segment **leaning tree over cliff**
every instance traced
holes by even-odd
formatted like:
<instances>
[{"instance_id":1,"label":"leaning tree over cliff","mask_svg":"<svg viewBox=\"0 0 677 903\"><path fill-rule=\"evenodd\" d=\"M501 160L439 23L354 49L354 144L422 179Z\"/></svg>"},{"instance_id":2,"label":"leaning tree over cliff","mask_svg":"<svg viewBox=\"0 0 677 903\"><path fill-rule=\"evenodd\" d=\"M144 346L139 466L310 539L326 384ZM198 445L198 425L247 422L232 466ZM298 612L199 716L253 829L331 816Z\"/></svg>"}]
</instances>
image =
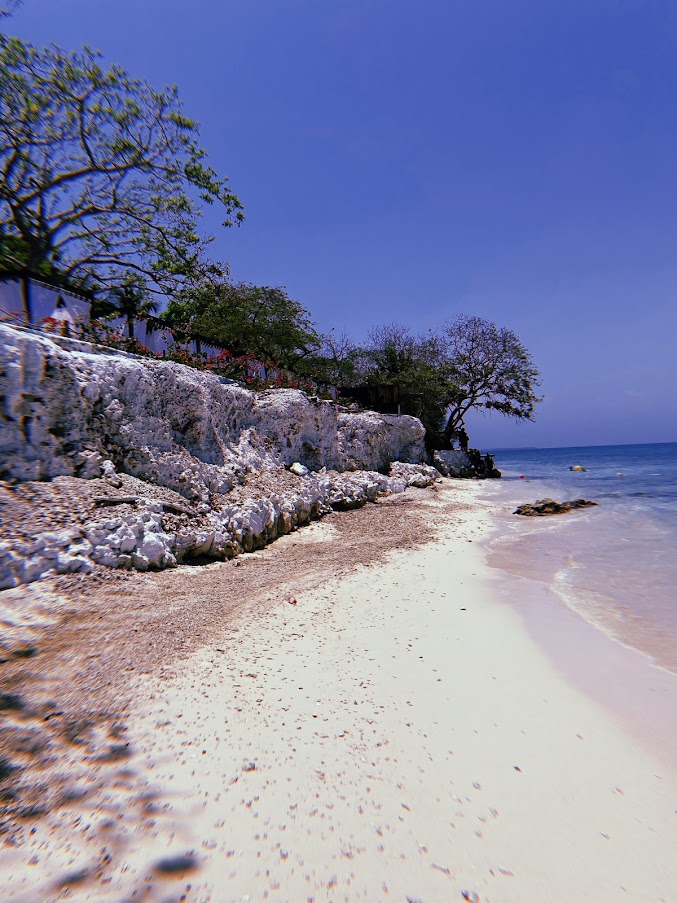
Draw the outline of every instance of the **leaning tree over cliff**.
<instances>
[{"instance_id":1,"label":"leaning tree over cliff","mask_svg":"<svg viewBox=\"0 0 677 903\"><path fill-rule=\"evenodd\" d=\"M445 433L449 439L463 424L465 416L471 409L495 411L517 420L533 420L535 406L541 399L536 392L540 382L540 375L530 354L513 331L477 316L459 316L444 326L439 336L444 345L444 373L450 389L449 410Z\"/></svg>"},{"instance_id":2,"label":"leaning tree over cliff","mask_svg":"<svg viewBox=\"0 0 677 903\"><path fill-rule=\"evenodd\" d=\"M70 282L105 288L121 283L133 273L148 280L154 291L172 292L204 270L207 238L199 234L198 223L202 204L217 204L225 210L224 226L243 220L241 204L224 179L207 164L205 151L199 146L197 124L184 115L176 87L158 90L131 76L118 66L104 69L100 55L86 48L72 53L52 45L40 49L15 38L0 34L0 248L5 269L13 267L44 273L46 266L56 267Z\"/></svg>"}]
</instances>

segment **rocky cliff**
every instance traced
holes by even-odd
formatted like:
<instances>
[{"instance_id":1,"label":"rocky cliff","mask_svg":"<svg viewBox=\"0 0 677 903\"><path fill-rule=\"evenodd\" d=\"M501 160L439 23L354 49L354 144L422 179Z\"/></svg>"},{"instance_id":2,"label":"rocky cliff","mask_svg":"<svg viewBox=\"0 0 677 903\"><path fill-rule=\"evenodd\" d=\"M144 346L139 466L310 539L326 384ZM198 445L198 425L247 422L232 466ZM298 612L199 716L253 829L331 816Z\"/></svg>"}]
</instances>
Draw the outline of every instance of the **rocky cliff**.
<instances>
[{"instance_id":1,"label":"rocky cliff","mask_svg":"<svg viewBox=\"0 0 677 903\"><path fill-rule=\"evenodd\" d=\"M253 393L228 380L175 363L149 360L0 325L0 508L3 532L0 542L0 589L53 573L88 570L96 564L143 569L171 566L190 557L221 558L254 548L332 508L354 507L385 493L431 482L439 474L425 465L424 428L415 417L344 413L334 404L292 389ZM59 517L37 519L31 499L38 493ZM49 488L35 489L41 481L49 481Z\"/></svg>"}]
</instances>

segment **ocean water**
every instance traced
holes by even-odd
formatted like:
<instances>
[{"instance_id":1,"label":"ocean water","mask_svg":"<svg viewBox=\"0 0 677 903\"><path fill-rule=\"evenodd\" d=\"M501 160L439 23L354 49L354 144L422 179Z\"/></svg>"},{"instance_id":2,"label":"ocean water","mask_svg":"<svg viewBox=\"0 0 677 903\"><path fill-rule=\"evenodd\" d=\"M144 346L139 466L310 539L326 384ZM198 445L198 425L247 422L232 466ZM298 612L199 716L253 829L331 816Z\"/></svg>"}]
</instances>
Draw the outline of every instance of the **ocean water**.
<instances>
[{"instance_id":1,"label":"ocean water","mask_svg":"<svg viewBox=\"0 0 677 903\"><path fill-rule=\"evenodd\" d=\"M504 479L487 486L488 497L499 507L502 526L490 547L489 563L514 573L547 583L567 606L621 642L647 653L659 665L677 673L677 443L497 451L495 459ZM546 497L562 501L582 497L597 502L599 506L553 517L527 518L513 515L516 505ZM581 465L586 471L570 471L572 465Z\"/></svg>"}]
</instances>

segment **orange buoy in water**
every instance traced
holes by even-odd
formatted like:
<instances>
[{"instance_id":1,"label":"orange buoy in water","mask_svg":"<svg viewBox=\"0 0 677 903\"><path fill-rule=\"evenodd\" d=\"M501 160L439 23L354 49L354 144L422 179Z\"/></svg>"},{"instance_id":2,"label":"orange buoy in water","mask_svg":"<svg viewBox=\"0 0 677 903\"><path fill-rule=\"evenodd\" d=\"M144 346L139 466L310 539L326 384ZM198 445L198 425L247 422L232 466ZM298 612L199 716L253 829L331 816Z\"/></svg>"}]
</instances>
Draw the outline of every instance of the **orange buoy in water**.
<instances>
[{"instance_id":1,"label":"orange buoy in water","mask_svg":"<svg viewBox=\"0 0 677 903\"><path fill-rule=\"evenodd\" d=\"M524 475L522 474L520 474L519 477L519 479L525 479Z\"/></svg>"}]
</instances>

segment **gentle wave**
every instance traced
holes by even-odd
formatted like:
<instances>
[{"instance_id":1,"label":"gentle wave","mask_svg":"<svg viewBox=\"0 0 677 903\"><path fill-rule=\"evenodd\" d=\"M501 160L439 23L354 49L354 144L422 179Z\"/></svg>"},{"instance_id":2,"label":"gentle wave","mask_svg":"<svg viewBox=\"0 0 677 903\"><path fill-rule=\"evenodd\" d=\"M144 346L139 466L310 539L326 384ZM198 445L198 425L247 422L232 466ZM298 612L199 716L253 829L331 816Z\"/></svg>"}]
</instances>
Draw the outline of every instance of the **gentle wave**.
<instances>
[{"instance_id":1,"label":"gentle wave","mask_svg":"<svg viewBox=\"0 0 677 903\"><path fill-rule=\"evenodd\" d=\"M656 446L637 446L582 449L558 449L514 451L496 454L496 463L510 475L491 491L491 499L506 515L503 529L492 545L494 563L514 573L547 583L567 606L617 640L650 654L658 664L677 672L677 504L677 444ZM598 502L599 507L558 517L526 519L507 517L517 504L548 496L561 500L584 496ZM590 467L587 473L569 471L567 461ZM625 475L611 489L609 482L619 471ZM529 479L509 478L514 473L528 475Z\"/></svg>"}]
</instances>

